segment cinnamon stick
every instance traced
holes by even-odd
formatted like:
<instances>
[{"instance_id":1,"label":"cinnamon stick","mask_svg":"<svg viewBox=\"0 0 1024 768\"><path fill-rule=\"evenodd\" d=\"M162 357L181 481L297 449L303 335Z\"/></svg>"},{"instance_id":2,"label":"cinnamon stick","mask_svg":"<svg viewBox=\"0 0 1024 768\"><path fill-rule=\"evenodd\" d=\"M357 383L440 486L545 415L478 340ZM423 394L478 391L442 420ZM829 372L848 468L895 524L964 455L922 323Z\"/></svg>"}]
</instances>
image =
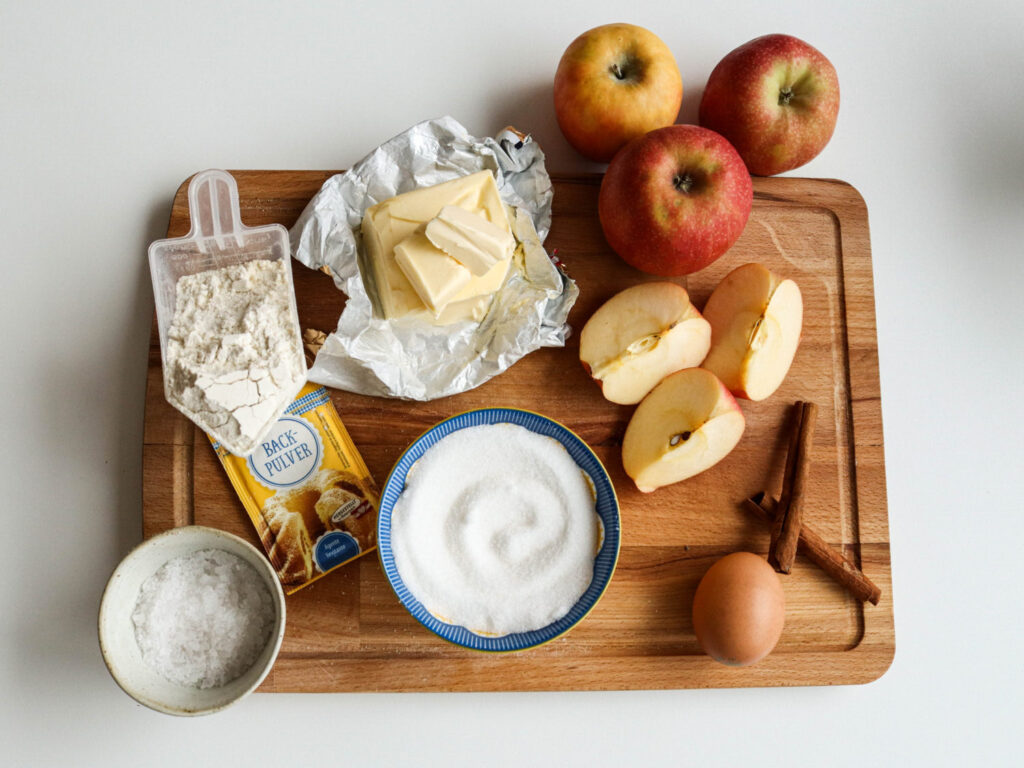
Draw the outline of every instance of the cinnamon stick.
<instances>
[{"instance_id":1,"label":"cinnamon stick","mask_svg":"<svg viewBox=\"0 0 1024 768\"><path fill-rule=\"evenodd\" d=\"M850 592L856 599L878 605L881 591L857 566L854 562L832 547L819 534L802 524L799 534L799 551ZM774 498L765 492L761 492L743 501L743 507L763 521L771 524L776 520L778 503Z\"/></svg>"},{"instance_id":2,"label":"cinnamon stick","mask_svg":"<svg viewBox=\"0 0 1024 768\"><path fill-rule=\"evenodd\" d=\"M797 402L794 409L794 418L778 510L772 528L768 559L769 563L778 571L787 574L791 571L798 547L804 502L806 484L810 466L810 456L816 419L817 406L810 402Z\"/></svg>"},{"instance_id":3,"label":"cinnamon stick","mask_svg":"<svg viewBox=\"0 0 1024 768\"><path fill-rule=\"evenodd\" d=\"M794 480L800 431L803 418L803 403L799 401L794 404L792 411L791 421L781 493L779 499L788 507L791 496L793 479ZM768 556L768 561L777 571L781 571L778 561L778 553L779 541L782 530L782 521L777 514L770 525L770 540Z\"/></svg>"}]
</instances>

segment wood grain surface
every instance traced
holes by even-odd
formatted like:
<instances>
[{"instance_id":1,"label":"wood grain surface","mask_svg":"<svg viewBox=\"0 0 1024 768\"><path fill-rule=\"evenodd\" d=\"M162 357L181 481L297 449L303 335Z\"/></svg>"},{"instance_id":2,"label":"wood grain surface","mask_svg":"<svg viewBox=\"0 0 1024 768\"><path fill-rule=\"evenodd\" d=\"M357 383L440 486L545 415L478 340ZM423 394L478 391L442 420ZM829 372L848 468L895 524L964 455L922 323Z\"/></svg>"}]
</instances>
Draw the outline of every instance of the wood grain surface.
<instances>
[{"instance_id":1,"label":"wood grain surface","mask_svg":"<svg viewBox=\"0 0 1024 768\"><path fill-rule=\"evenodd\" d=\"M891 665L895 643L873 288L866 206L856 190L839 180L756 178L754 209L742 237L718 262L681 282L700 308L718 281L735 266L755 260L798 282L805 300L802 342L785 383L764 403L741 402L748 424L740 444L724 461L699 476L649 494L640 494L621 468L620 445L632 408L605 402L578 362L578 330L596 308L623 287L655 279L623 264L606 246L596 215L600 176L554 177L554 218L546 244L580 286L580 297L569 318L574 332L565 348L538 350L475 391L427 403L409 403L330 390L331 397L373 475L381 485L403 449L432 424L467 409L496 406L529 408L561 421L587 441L608 469L621 503L622 548L612 583L595 610L569 634L545 646L517 654L488 656L442 642L412 619L391 591L375 554L368 555L289 597L287 633L277 662L261 691L465 691L639 689L846 684L873 681ZM773 654L751 668L727 668L702 655L693 632L689 608L699 579L716 558L737 550L766 553L770 531L740 508L740 501L763 488L778 496L786 448L785 424L790 405L800 399L819 404L803 521L855 559L883 591L878 607L858 603L801 555L783 581L787 602L785 631ZM164 401L159 342L154 325L149 354L143 457L143 521L145 537L175 526L198 523L231 531L261 546L205 435ZM297 171L236 171L245 224L292 223L331 172ZM301 327L333 330L345 301L328 276L294 263ZM185 181L174 198L167 236L184 236L189 226Z\"/></svg>"}]
</instances>

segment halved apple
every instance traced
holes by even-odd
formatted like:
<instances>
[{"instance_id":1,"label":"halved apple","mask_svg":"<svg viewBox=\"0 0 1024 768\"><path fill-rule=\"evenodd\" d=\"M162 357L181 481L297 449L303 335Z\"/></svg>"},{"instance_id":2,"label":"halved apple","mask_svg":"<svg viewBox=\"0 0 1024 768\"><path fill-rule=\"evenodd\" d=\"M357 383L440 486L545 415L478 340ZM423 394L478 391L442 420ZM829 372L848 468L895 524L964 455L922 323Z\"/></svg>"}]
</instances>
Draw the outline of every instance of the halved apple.
<instances>
[{"instance_id":1,"label":"halved apple","mask_svg":"<svg viewBox=\"0 0 1024 768\"><path fill-rule=\"evenodd\" d=\"M712 347L702 366L716 374L735 396L755 401L763 400L776 391L788 372L795 355L801 335L803 307L801 292L793 280L782 278L759 263L749 263L734 269L719 283L705 305L704 315L712 327Z\"/></svg>"},{"instance_id":2,"label":"halved apple","mask_svg":"<svg viewBox=\"0 0 1024 768\"><path fill-rule=\"evenodd\" d=\"M745 426L744 416L732 395L713 373L701 368L689 368L669 375L646 396L636 409L626 429L622 447L623 467L641 492L650 492L660 487L686 479L706 470L724 458L738 443Z\"/></svg>"},{"instance_id":3,"label":"halved apple","mask_svg":"<svg viewBox=\"0 0 1024 768\"><path fill-rule=\"evenodd\" d=\"M628 288L615 295L599 308L583 327L580 337L580 359L587 371L601 386L604 397L615 404L636 404L665 376L678 370L698 366L707 354L711 344L711 327L690 301L686 289L672 282L650 282Z\"/></svg>"}]
</instances>

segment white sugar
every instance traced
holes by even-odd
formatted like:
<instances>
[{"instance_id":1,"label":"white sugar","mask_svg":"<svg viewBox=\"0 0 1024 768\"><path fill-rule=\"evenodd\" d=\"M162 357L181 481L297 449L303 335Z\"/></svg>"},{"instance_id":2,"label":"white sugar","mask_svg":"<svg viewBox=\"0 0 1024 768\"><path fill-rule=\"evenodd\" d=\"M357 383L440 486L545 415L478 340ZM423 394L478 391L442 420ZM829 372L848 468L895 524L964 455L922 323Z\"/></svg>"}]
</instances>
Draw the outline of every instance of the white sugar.
<instances>
[{"instance_id":1,"label":"white sugar","mask_svg":"<svg viewBox=\"0 0 1024 768\"><path fill-rule=\"evenodd\" d=\"M252 566L234 554L216 549L206 549L170 560L143 583L132 617L136 638L145 662L165 679L182 685L201 688L219 687L239 677L250 668L266 645L274 625L275 611L271 594L260 576Z\"/></svg>"},{"instance_id":2,"label":"white sugar","mask_svg":"<svg viewBox=\"0 0 1024 768\"><path fill-rule=\"evenodd\" d=\"M392 515L392 543L396 566L407 588L434 616L474 631L501 635L538 629L566 615L590 586L599 539L599 525L591 486L574 460L558 442L510 423L472 427L456 431L439 441L412 467Z\"/></svg>"}]
</instances>

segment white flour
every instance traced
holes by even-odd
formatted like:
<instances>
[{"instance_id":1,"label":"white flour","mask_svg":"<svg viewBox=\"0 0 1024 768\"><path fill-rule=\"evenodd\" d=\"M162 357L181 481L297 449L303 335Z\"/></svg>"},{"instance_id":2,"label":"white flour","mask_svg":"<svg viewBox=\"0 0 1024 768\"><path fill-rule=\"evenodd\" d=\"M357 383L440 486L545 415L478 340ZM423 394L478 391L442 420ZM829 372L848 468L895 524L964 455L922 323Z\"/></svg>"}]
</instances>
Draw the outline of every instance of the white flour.
<instances>
[{"instance_id":1,"label":"white flour","mask_svg":"<svg viewBox=\"0 0 1024 768\"><path fill-rule=\"evenodd\" d=\"M292 315L291 294L283 261L259 260L182 277L177 281L175 311L168 333L165 366L165 389L168 400L237 455L248 455L291 401L306 378L300 333Z\"/></svg>"}]
</instances>

